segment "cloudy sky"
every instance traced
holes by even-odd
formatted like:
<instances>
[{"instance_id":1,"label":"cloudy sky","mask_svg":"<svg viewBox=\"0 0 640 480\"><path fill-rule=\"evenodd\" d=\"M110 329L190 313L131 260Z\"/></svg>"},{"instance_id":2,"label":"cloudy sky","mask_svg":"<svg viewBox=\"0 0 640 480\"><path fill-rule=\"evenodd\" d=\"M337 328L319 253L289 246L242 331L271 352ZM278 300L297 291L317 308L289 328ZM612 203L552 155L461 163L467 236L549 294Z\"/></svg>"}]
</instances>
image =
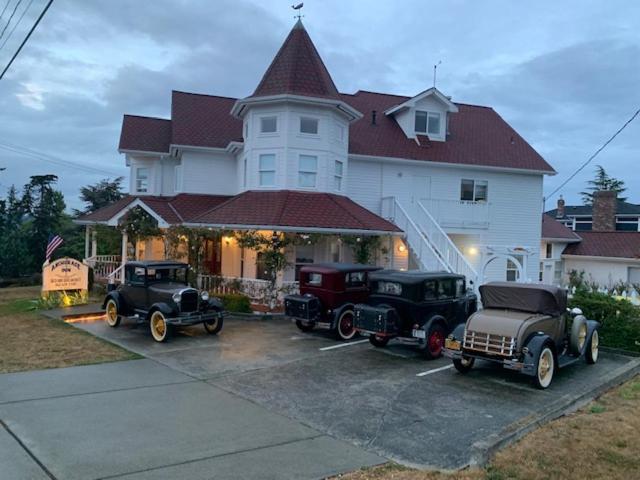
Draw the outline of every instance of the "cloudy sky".
<instances>
[{"instance_id":1,"label":"cloudy sky","mask_svg":"<svg viewBox=\"0 0 640 480\"><path fill-rule=\"evenodd\" d=\"M441 60L437 87L456 101L492 106L554 166L559 175L545 179L545 192L550 193L611 135L640 107L640 1L540 1L533 2L486 0L345 1L305 0L304 22L340 91L351 93L359 89L413 95L432 85L432 65ZM108 0L56 0L9 73L0 82L0 168L0 197L10 184L23 185L30 175L56 173L69 207L79 207L77 188L109 176L127 175L123 157L116 152L121 118L126 113L168 117L171 89L238 97L250 95L294 22L289 0ZM628 182L630 200L640 203L640 118L630 125L590 166L561 191L570 202L576 202L596 163L604 165L608 172ZM0 66L6 64L47 0L22 0L0 43ZM10 0L0 23L0 33L18 0ZM11 37L7 37L26 7L30 6Z\"/></svg>"}]
</instances>

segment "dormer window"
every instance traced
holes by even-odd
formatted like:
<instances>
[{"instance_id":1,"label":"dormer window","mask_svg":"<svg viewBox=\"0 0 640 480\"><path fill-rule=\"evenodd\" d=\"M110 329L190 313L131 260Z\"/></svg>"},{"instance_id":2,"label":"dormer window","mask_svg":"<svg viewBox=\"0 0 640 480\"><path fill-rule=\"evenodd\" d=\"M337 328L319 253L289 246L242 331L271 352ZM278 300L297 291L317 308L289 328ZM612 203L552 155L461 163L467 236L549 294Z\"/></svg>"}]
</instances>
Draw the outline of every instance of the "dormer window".
<instances>
[{"instance_id":1,"label":"dormer window","mask_svg":"<svg viewBox=\"0 0 640 480\"><path fill-rule=\"evenodd\" d=\"M267 117L260 117L260 133L277 133L277 116L269 116Z\"/></svg>"},{"instance_id":2,"label":"dormer window","mask_svg":"<svg viewBox=\"0 0 640 480\"><path fill-rule=\"evenodd\" d=\"M417 133L433 135L440 135L441 127L440 128L441 121L441 117L440 113L421 111L415 111L415 132Z\"/></svg>"},{"instance_id":3,"label":"dormer window","mask_svg":"<svg viewBox=\"0 0 640 480\"><path fill-rule=\"evenodd\" d=\"M318 135L318 119L309 117L300 117L300 133Z\"/></svg>"}]
</instances>

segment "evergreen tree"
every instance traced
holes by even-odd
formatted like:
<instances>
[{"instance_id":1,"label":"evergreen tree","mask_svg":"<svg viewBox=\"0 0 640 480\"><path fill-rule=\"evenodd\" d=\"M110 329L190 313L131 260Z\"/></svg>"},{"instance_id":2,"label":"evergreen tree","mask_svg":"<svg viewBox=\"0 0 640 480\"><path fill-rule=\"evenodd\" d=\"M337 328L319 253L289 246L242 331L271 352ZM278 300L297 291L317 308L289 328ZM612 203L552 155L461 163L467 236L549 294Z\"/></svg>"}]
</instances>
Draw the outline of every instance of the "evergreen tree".
<instances>
[{"instance_id":1,"label":"evergreen tree","mask_svg":"<svg viewBox=\"0 0 640 480\"><path fill-rule=\"evenodd\" d=\"M122 191L122 182L125 177L118 177L112 181L108 179L104 179L95 184L86 186L80 189L80 198L86 205L85 210L74 210L77 215L90 213L109 205L121 199L125 195Z\"/></svg>"},{"instance_id":2,"label":"evergreen tree","mask_svg":"<svg viewBox=\"0 0 640 480\"><path fill-rule=\"evenodd\" d=\"M12 186L9 190L6 200L0 200L0 277L9 278L14 278L26 273L33 273L24 267L31 263L31 258L26 240L27 234L24 223L25 209L22 200L18 196L15 186Z\"/></svg>"},{"instance_id":3,"label":"evergreen tree","mask_svg":"<svg viewBox=\"0 0 640 480\"><path fill-rule=\"evenodd\" d=\"M609 176L601 165L596 166L596 174L594 179L587 182L589 186L586 191L581 192L582 197L585 205L593 205L593 194L597 191L614 191L618 194L618 199L622 201L626 201L626 197L622 197L620 196L626 189L624 181Z\"/></svg>"}]
</instances>

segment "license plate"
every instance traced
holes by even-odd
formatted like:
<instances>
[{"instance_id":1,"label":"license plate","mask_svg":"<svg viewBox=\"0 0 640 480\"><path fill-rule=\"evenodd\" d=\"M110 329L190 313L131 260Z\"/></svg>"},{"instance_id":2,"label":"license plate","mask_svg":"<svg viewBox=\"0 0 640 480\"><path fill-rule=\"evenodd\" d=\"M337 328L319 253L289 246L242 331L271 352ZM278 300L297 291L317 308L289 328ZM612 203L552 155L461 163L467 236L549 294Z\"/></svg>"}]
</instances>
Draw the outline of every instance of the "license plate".
<instances>
[{"instance_id":1,"label":"license plate","mask_svg":"<svg viewBox=\"0 0 640 480\"><path fill-rule=\"evenodd\" d=\"M460 350L461 348L461 342L457 340L449 339L445 339L445 348L452 350Z\"/></svg>"},{"instance_id":2,"label":"license plate","mask_svg":"<svg viewBox=\"0 0 640 480\"><path fill-rule=\"evenodd\" d=\"M426 339L426 332L423 330L415 329L413 330L412 331L412 336L416 338Z\"/></svg>"}]
</instances>

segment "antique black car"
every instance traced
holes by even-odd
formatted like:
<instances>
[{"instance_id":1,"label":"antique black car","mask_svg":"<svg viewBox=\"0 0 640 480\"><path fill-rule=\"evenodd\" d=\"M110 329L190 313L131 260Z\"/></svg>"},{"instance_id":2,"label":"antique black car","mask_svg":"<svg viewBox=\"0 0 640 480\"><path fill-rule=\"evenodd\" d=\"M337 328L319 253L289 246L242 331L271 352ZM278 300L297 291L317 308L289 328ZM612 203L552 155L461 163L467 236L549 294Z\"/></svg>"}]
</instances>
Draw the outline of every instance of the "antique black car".
<instances>
[{"instance_id":1,"label":"antique black car","mask_svg":"<svg viewBox=\"0 0 640 480\"><path fill-rule=\"evenodd\" d=\"M437 358L441 355L445 338L455 326L466 320L477 309L477 298L475 294L467 290L465 276L443 272L405 271L383 270L370 274L370 295L366 304L355 305L355 328L362 334L368 334L370 342L377 347L383 347L393 338L417 345L427 359Z\"/></svg>"},{"instance_id":2,"label":"antique black car","mask_svg":"<svg viewBox=\"0 0 640 480\"><path fill-rule=\"evenodd\" d=\"M125 265L125 281L115 289L108 293L103 303L107 324L112 327L118 327L122 317L134 317L141 321L149 322L151 333L155 341L162 342L168 339L174 327L194 325L201 323L209 334L217 334L223 326L224 311L221 303L218 299L210 298L208 292L198 290L189 286L188 281L189 266L185 263L165 261L130 262Z\"/></svg>"},{"instance_id":3,"label":"antique black car","mask_svg":"<svg viewBox=\"0 0 640 480\"><path fill-rule=\"evenodd\" d=\"M550 385L556 369L574 363L584 357L590 365L598 360L599 334L599 323L585 318L579 308L566 311L567 294L566 290L555 286L538 284L521 284L502 282L493 282L480 286L480 293L484 309L469 317L466 323L458 326L446 340L445 356L453 359L454 367L461 373L469 372L477 358L499 363L506 368L531 376L536 387L543 389Z\"/></svg>"},{"instance_id":4,"label":"antique black car","mask_svg":"<svg viewBox=\"0 0 640 480\"><path fill-rule=\"evenodd\" d=\"M305 332L309 331L316 327L334 331L339 340L351 340L356 334L353 322L355 304L366 301L369 294L368 281L368 273L381 269L379 267L357 264L326 263L306 266L300 269L300 295L287 295L284 300L285 306L285 314L294 321L299 329Z\"/></svg>"}]
</instances>

